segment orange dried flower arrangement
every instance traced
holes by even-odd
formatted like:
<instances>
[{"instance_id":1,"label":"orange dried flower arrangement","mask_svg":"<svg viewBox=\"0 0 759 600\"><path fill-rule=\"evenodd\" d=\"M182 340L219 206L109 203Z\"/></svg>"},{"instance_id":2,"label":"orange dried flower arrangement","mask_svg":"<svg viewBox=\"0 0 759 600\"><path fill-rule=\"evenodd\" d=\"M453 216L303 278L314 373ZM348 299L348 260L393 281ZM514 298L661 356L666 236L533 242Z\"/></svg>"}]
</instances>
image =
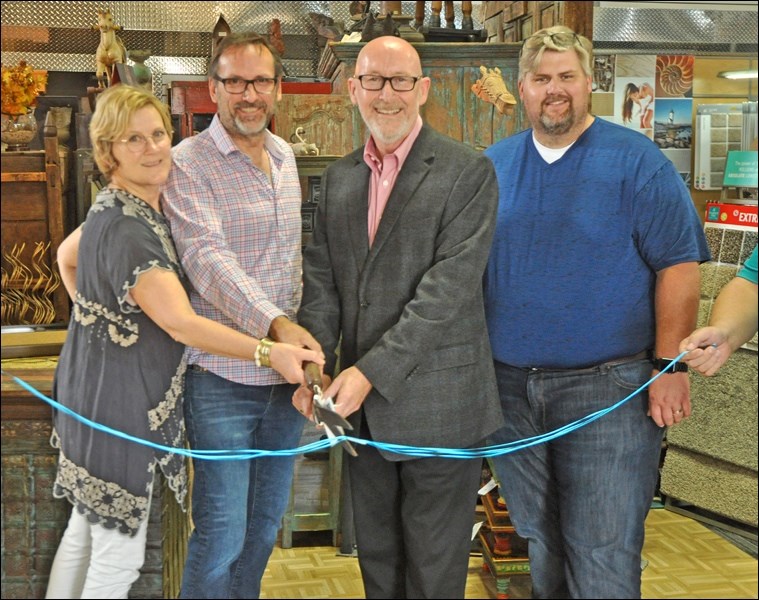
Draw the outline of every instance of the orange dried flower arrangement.
<instances>
[{"instance_id":1,"label":"orange dried flower arrangement","mask_svg":"<svg viewBox=\"0 0 759 600\"><path fill-rule=\"evenodd\" d=\"M2 84L0 100L2 104L0 109L2 113L15 116L26 114L30 108L35 106L37 98L44 90L47 83L47 72L34 71L32 67L22 60L17 66L11 67L2 66Z\"/></svg>"}]
</instances>

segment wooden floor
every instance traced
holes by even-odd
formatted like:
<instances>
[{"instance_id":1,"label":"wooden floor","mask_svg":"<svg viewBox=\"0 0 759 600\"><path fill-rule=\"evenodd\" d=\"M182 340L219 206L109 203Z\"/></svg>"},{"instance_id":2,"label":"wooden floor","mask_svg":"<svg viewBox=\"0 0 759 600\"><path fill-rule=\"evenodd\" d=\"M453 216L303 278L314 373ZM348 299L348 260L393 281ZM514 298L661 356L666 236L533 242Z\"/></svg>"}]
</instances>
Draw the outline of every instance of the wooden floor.
<instances>
[{"instance_id":1,"label":"wooden floor","mask_svg":"<svg viewBox=\"0 0 759 600\"><path fill-rule=\"evenodd\" d=\"M648 516L643 557L647 563L642 576L642 598L757 598L757 561L696 520L665 509L652 509ZM357 558L336 555L338 548L327 546L298 546L298 540L294 538L295 547L286 550L276 547L263 577L261 599L290 598L364 598ZM496 588L491 576L483 570L483 560L478 557L471 557L465 598L496 598ZM514 577L511 583L510 598L530 598L529 577Z\"/></svg>"}]
</instances>

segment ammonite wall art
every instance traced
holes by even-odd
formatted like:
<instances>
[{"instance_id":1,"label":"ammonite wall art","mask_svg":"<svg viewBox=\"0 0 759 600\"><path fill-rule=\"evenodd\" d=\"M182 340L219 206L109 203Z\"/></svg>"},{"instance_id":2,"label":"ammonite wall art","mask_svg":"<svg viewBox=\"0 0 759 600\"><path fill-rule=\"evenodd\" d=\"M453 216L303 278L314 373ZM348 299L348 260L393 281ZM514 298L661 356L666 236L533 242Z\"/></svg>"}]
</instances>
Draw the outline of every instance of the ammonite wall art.
<instances>
[{"instance_id":1,"label":"ammonite wall art","mask_svg":"<svg viewBox=\"0 0 759 600\"><path fill-rule=\"evenodd\" d=\"M693 84L693 77L694 55L659 55L656 59L656 97L690 97Z\"/></svg>"}]
</instances>

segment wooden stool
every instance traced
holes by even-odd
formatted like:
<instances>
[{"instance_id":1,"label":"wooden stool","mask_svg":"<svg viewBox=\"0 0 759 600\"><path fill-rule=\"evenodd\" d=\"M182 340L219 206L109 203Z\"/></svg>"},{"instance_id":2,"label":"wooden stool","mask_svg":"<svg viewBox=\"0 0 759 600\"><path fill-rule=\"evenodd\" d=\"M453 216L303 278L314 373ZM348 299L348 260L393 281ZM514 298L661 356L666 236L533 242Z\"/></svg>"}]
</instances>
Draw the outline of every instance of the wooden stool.
<instances>
[{"instance_id":1,"label":"wooden stool","mask_svg":"<svg viewBox=\"0 0 759 600\"><path fill-rule=\"evenodd\" d=\"M298 531L315 531L332 530L333 534L332 538L334 547L338 545L338 535L340 528L340 495L343 450L340 446L334 446L329 449L329 460L326 479L329 497L327 512L295 513L295 491L297 475L294 477L287 509L283 517L281 532L281 548L287 549L292 547L292 533Z\"/></svg>"}]
</instances>

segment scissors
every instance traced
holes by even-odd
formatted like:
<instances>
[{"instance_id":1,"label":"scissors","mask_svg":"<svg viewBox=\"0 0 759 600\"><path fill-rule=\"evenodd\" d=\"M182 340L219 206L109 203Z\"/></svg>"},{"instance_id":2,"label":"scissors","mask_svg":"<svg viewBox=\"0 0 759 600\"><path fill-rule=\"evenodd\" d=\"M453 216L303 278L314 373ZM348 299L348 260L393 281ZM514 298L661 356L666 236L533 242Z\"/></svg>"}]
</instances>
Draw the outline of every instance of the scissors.
<instances>
[{"instance_id":1,"label":"scissors","mask_svg":"<svg viewBox=\"0 0 759 600\"><path fill-rule=\"evenodd\" d=\"M319 367L316 363L308 362L305 368L305 377L307 386L313 393L313 411L316 423L324 426L328 437L332 438L339 436L344 435L344 430L353 430L352 425L343 417L334 410L334 404L332 398L324 398L322 388L323 384ZM342 440L341 444L348 454L355 457L358 455L352 444L346 440Z\"/></svg>"}]
</instances>

